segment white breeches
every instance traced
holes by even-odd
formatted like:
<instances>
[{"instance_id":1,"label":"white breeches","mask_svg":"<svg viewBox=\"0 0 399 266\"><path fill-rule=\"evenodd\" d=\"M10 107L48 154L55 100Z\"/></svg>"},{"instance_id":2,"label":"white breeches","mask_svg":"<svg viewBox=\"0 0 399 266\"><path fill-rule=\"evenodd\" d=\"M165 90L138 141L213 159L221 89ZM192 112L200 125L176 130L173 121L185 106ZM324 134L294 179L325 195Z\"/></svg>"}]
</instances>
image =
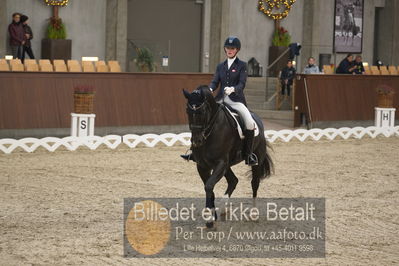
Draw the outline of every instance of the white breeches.
<instances>
[{"instance_id":1,"label":"white breeches","mask_svg":"<svg viewBox=\"0 0 399 266\"><path fill-rule=\"evenodd\" d=\"M255 128L255 122L252 117L249 111L245 105L243 103L237 102L232 101L229 96L225 95L224 98L224 102L225 102L230 105L233 109L237 111L239 115L243 118L245 126L247 130L254 130ZM223 101L221 100L218 102L220 103Z\"/></svg>"}]
</instances>

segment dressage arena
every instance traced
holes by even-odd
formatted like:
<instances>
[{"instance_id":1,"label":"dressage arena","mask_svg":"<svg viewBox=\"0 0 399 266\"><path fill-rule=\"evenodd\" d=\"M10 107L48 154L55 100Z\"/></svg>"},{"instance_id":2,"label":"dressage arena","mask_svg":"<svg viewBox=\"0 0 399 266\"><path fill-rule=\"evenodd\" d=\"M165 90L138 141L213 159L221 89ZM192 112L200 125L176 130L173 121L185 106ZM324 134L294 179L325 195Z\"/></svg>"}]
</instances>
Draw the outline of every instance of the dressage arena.
<instances>
[{"instance_id":1,"label":"dressage arena","mask_svg":"<svg viewBox=\"0 0 399 266\"><path fill-rule=\"evenodd\" d=\"M326 258L320 259L129 259L123 258L122 233L122 219L123 197L204 197L203 185L196 171L195 164L183 162L178 155L186 151L186 146L165 147L161 145L151 148L141 146L132 149L123 144L114 150L103 147L93 151L86 148L70 151L59 149L53 153L40 149L32 153L17 151L10 154L0 154L1 209L0 216L0 249L1 265L39 264L136 265L195 264L218 265L262 265L394 265L399 263L399 209L399 162L398 158L399 138L380 136L374 139L367 137L361 139L335 140L274 142L272 155L275 163L275 174L260 185L259 197L325 197L327 213L326 228ZM234 167L240 181L233 196L251 197L250 181L244 176L248 168L243 164ZM221 196L227 183L223 180L216 187L216 195Z\"/></svg>"}]
</instances>

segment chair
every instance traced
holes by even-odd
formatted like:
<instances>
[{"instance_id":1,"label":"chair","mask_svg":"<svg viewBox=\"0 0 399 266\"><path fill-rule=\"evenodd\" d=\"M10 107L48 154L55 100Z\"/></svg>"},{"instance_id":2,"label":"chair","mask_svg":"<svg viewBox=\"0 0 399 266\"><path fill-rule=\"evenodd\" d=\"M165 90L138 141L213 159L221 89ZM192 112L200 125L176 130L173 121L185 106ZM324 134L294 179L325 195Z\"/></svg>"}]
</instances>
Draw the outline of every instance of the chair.
<instances>
[{"instance_id":1,"label":"chair","mask_svg":"<svg viewBox=\"0 0 399 266\"><path fill-rule=\"evenodd\" d=\"M381 75L390 75L390 74L386 66L380 66L380 71Z\"/></svg>"},{"instance_id":2,"label":"chair","mask_svg":"<svg viewBox=\"0 0 399 266\"><path fill-rule=\"evenodd\" d=\"M82 61L82 66L87 65L93 65L92 61Z\"/></svg>"},{"instance_id":3,"label":"chair","mask_svg":"<svg viewBox=\"0 0 399 266\"><path fill-rule=\"evenodd\" d=\"M0 63L0 71L10 71L9 65L7 63L3 64L5 63Z\"/></svg>"},{"instance_id":4,"label":"chair","mask_svg":"<svg viewBox=\"0 0 399 266\"><path fill-rule=\"evenodd\" d=\"M68 68L69 72L82 72L81 66L78 64L71 64L73 65L69 65Z\"/></svg>"},{"instance_id":5,"label":"chair","mask_svg":"<svg viewBox=\"0 0 399 266\"><path fill-rule=\"evenodd\" d=\"M328 74L329 75L334 74L334 72L331 66L329 65L323 65L323 68L324 74Z\"/></svg>"},{"instance_id":6,"label":"chair","mask_svg":"<svg viewBox=\"0 0 399 266\"><path fill-rule=\"evenodd\" d=\"M11 64L11 71L24 71L24 65L22 63L18 64L19 63L15 63Z\"/></svg>"},{"instance_id":7,"label":"chair","mask_svg":"<svg viewBox=\"0 0 399 266\"><path fill-rule=\"evenodd\" d=\"M365 70L365 74L368 75L372 75L370 68L367 64L367 67L365 64L364 68Z\"/></svg>"},{"instance_id":8,"label":"chair","mask_svg":"<svg viewBox=\"0 0 399 266\"><path fill-rule=\"evenodd\" d=\"M33 64L37 64L36 60L34 59L25 59L24 62L25 65Z\"/></svg>"},{"instance_id":9,"label":"chair","mask_svg":"<svg viewBox=\"0 0 399 266\"><path fill-rule=\"evenodd\" d=\"M54 58L53 63L54 66L59 65L65 65L65 61L62 59L55 59Z\"/></svg>"},{"instance_id":10,"label":"chair","mask_svg":"<svg viewBox=\"0 0 399 266\"><path fill-rule=\"evenodd\" d=\"M109 67L105 65L98 65L96 68L97 72L109 72Z\"/></svg>"},{"instance_id":11,"label":"chair","mask_svg":"<svg viewBox=\"0 0 399 266\"><path fill-rule=\"evenodd\" d=\"M108 60L108 65L119 65L119 62L115 60L110 60L109 62Z\"/></svg>"},{"instance_id":12,"label":"chair","mask_svg":"<svg viewBox=\"0 0 399 266\"><path fill-rule=\"evenodd\" d=\"M26 64L25 67L25 71L30 72L38 72L39 70L39 66L36 64L32 64L33 63L29 64Z\"/></svg>"},{"instance_id":13,"label":"chair","mask_svg":"<svg viewBox=\"0 0 399 266\"><path fill-rule=\"evenodd\" d=\"M110 60L109 62L108 60L108 64L110 71L111 72L121 72L121 68L118 61L114 60Z\"/></svg>"},{"instance_id":14,"label":"chair","mask_svg":"<svg viewBox=\"0 0 399 266\"><path fill-rule=\"evenodd\" d=\"M380 75L381 74L380 71L377 66L372 66L370 67L371 71L371 74L374 75Z\"/></svg>"},{"instance_id":15,"label":"chair","mask_svg":"<svg viewBox=\"0 0 399 266\"><path fill-rule=\"evenodd\" d=\"M76 60L68 60L67 63L68 66L75 65L80 65L78 61Z\"/></svg>"},{"instance_id":16,"label":"chair","mask_svg":"<svg viewBox=\"0 0 399 266\"><path fill-rule=\"evenodd\" d=\"M83 72L95 72L95 69L93 64L83 64Z\"/></svg>"},{"instance_id":17,"label":"chair","mask_svg":"<svg viewBox=\"0 0 399 266\"><path fill-rule=\"evenodd\" d=\"M121 72L121 69L118 63L116 66L116 64L114 65L109 65L110 71L111 72Z\"/></svg>"},{"instance_id":18,"label":"chair","mask_svg":"<svg viewBox=\"0 0 399 266\"><path fill-rule=\"evenodd\" d=\"M67 66L66 66L64 62L64 64L58 63L60 64L55 64L54 67L55 72L68 72Z\"/></svg>"},{"instance_id":19,"label":"chair","mask_svg":"<svg viewBox=\"0 0 399 266\"><path fill-rule=\"evenodd\" d=\"M390 66L389 65L388 70L391 76L392 75L398 75L398 71L396 67L394 66Z\"/></svg>"},{"instance_id":20,"label":"chair","mask_svg":"<svg viewBox=\"0 0 399 266\"><path fill-rule=\"evenodd\" d=\"M97 67L101 65L106 65L105 61L101 60L100 61L96 61L95 64L96 68Z\"/></svg>"},{"instance_id":21,"label":"chair","mask_svg":"<svg viewBox=\"0 0 399 266\"><path fill-rule=\"evenodd\" d=\"M39 61L39 65L45 65L46 64L51 65L51 63L49 59L40 59Z\"/></svg>"},{"instance_id":22,"label":"chair","mask_svg":"<svg viewBox=\"0 0 399 266\"><path fill-rule=\"evenodd\" d=\"M19 59L11 59L10 61L10 65L15 64L15 63L18 64L22 64L21 60Z\"/></svg>"},{"instance_id":23,"label":"chair","mask_svg":"<svg viewBox=\"0 0 399 266\"><path fill-rule=\"evenodd\" d=\"M45 64L47 63L39 65L40 67L40 71L43 72L53 72L53 66L50 64Z\"/></svg>"}]
</instances>

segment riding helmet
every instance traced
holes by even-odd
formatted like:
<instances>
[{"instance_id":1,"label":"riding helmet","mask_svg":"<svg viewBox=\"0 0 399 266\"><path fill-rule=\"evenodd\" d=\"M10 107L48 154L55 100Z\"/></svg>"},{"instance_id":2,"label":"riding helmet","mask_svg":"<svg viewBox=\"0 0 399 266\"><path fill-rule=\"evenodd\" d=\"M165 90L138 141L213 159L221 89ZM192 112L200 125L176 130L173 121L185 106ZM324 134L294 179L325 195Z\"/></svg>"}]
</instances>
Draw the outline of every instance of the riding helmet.
<instances>
[{"instance_id":1,"label":"riding helmet","mask_svg":"<svg viewBox=\"0 0 399 266\"><path fill-rule=\"evenodd\" d=\"M227 38L225 42L224 47L228 47L240 49L241 48L241 44L240 40L236 37L235 36L231 36Z\"/></svg>"}]
</instances>

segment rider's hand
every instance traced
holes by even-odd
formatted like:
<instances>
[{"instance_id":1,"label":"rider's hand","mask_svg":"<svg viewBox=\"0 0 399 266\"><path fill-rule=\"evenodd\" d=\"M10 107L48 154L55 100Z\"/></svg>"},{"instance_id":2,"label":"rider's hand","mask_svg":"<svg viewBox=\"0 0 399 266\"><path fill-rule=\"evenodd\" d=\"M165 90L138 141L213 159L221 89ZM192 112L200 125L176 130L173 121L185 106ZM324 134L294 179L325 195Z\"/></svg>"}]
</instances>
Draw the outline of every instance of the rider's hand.
<instances>
[{"instance_id":1,"label":"rider's hand","mask_svg":"<svg viewBox=\"0 0 399 266\"><path fill-rule=\"evenodd\" d=\"M229 95L235 91L234 87L225 87L224 90L226 95Z\"/></svg>"}]
</instances>

